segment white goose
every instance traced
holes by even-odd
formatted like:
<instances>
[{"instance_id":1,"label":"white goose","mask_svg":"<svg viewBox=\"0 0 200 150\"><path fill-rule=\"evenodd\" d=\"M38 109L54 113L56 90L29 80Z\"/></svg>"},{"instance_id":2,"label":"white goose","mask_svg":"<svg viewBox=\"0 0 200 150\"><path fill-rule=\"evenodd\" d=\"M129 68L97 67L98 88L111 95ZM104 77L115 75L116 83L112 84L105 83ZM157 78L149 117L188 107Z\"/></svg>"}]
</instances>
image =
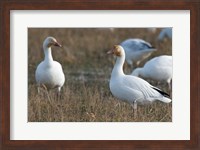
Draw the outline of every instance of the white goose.
<instances>
[{"instance_id":1,"label":"white goose","mask_svg":"<svg viewBox=\"0 0 200 150\"><path fill-rule=\"evenodd\" d=\"M158 37L158 41L162 41L166 38L172 39L172 28L166 28L162 29Z\"/></svg>"},{"instance_id":2,"label":"white goose","mask_svg":"<svg viewBox=\"0 0 200 150\"><path fill-rule=\"evenodd\" d=\"M167 82L169 90L171 90L172 71L172 56L162 55L163 56L156 57L152 59L145 63L144 67L142 68L135 68L137 69L133 70L132 75L139 77L140 75L140 77L149 79L161 82L162 81L163 81Z\"/></svg>"},{"instance_id":3,"label":"white goose","mask_svg":"<svg viewBox=\"0 0 200 150\"><path fill-rule=\"evenodd\" d=\"M125 51L126 57L126 61L129 65L133 66L133 64L136 64L138 66L141 61L146 58L150 56L152 52L156 51L156 49L149 43L141 39L128 39L124 41L120 44L122 46Z\"/></svg>"},{"instance_id":4,"label":"white goose","mask_svg":"<svg viewBox=\"0 0 200 150\"><path fill-rule=\"evenodd\" d=\"M121 46L117 45L115 45L113 49L107 52L109 54L114 54L117 58L116 63L112 71L111 77L109 85L112 94L119 99L122 100L129 102L134 108L135 110L137 107L137 103L143 103L141 104L152 102L156 100L162 101L162 102L166 103L170 103L171 101L168 94L153 86L149 84L149 83L142 79L131 75L125 75L123 71L123 66L125 59L125 54L124 50Z\"/></svg>"},{"instance_id":5,"label":"white goose","mask_svg":"<svg viewBox=\"0 0 200 150\"><path fill-rule=\"evenodd\" d=\"M61 46L57 41L55 38L51 37L47 37L44 42L43 45L44 52L45 56L44 60L38 65L35 74L36 81L38 85L38 86L45 85L46 88L49 89L57 88L59 93L60 93L61 88L63 85L65 81L65 77L63 72L62 67L60 63L56 61L54 61L52 56L51 49L52 46L56 46L61 47Z\"/></svg>"},{"instance_id":6,"label":"white goose","mask_svg":"<svg viewBox=\"0 0 200 150\"><path fill-rule=\"evenodd\" d=\"M149 27L151 28L147 28L147 30L150 34L151 33L155 34L157 30L157 28L153 27Z\"/></svg>"}]
</instances>

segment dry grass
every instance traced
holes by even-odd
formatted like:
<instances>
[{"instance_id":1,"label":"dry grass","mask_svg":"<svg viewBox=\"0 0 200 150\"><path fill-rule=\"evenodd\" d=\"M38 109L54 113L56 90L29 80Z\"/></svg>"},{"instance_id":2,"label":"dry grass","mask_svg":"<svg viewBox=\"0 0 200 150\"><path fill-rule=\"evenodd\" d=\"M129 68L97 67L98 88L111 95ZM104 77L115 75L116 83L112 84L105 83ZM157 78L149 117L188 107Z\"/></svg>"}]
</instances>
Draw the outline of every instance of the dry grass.
<instances>
[{"instance_id":1,"label":"dry grass","mask_svg":"<svg viewBox=\"0 0 200 150\"><path fill-rule=\"evenodd\" d=\"M113 97L109 90L109 80L111 71L113 67L114 58L105 54L114 44L118 44L122 41L128 38L141 38L151 43L159 50L153 54L152 57L164 54L171 54L172 45L171 40L167 40L158 45L156 38L159 32L155 33L150 33L145 29L115 29L113 32L107 29L42 29L30 28L28 31L28 74L29 72L28 79L28 121L33 122L45 122L54 121L58 122L62 121L69 122L75 122L79 121L86 122L109 122L107 121L126 122L138 121L145 122L168 122L172 121L172 104L164 104L160 102L155 102L150 105L138 106L138 116L134 118L132 108L129 104L119 101ZM53 55L54 59L59 61L62 65L66 76L66 81L62 90L62 96L60 100L56 100L55 89L48 92L43 89L38 95L34 76L36 67L43 58L43 53L42 46L43 40L48 36L53 36L64 46L62 50L53 47ZM150 81L152 85L156 86L167 92L167 84L159 84ZM128 74L133 70L129 67L125 66L125 72ZM50 98L48 100L48 94Z\"/></svg>"}]
</instances>

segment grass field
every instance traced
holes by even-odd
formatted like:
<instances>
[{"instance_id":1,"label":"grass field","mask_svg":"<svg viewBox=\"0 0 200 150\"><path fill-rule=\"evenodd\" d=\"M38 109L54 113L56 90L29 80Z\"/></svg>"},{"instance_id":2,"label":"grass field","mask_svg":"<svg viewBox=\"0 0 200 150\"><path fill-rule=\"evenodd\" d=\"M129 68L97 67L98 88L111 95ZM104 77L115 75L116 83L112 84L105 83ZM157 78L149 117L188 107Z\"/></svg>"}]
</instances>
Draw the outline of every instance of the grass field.
<instances>
[{"instance_id":1,"label":"grass field","mask_svg":"<svg viewBox=\"0 0 200 150\"><path fill-rule=\"evenodd\" d=\"M172 53L172 40L167 39L159 44L156 40L160 30L159 28L155 33L150 32L146 29L137 29L121 28L110 30L105 28L99 29L58 28L54 28L50 29L30 28L28 30L28 121L31 122L88 122L164 122L172 122L172 104L165 104L160 102L156 102L149 105L138 106L138 113L137 117L134 117L132 108L128 103L122 102L113 97L109 89L109 79L115 60L113 56L106 55L106 52L115 45L128 38L141 38L149 42L158 49L157 51L150 56L147 60L155 56L166 54L171 55ZM42 46L44 39L48 36L52 36L56 38L58 42L62 44L63 48L52 47L53 58L62 64L66 79L64 86L63 86L60 100L56 100L56 90L50 90L49 93L44 89L38 94L35 79L35 71L38 64L42 61L44 56ZM169 93L166 83L159 83L147 80L153 85L158 87L168 93ZM125 63L124 70L125 74L130 74L134 70ZM142 67L146 60L139 65Z\"/></svg>"}]
</instances>

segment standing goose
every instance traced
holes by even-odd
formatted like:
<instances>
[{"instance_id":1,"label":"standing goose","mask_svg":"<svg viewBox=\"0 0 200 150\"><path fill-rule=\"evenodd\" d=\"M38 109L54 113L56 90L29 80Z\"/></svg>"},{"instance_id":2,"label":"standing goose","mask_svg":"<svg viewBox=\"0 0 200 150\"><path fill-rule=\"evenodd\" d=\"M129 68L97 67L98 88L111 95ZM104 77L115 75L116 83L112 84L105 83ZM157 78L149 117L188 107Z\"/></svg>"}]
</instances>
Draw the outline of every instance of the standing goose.
<instances>
[{"instance_id":1,"label":"standing goose","mask_svg":"<svg viewBox=\"0 0 200 150\"><path fill-rule=\"evenodd\" d=\"M149 43L141 39L128 39L124 41L120 44L123 48L125 50L126 58L125 58L127 63L132 66L134 65L132 64L136 64L138 66L141 61L146 58L150 56L152 52L156 51L156 49Z\"/></svg>"},{"instance_id":2,"label":"standing goose","mask_svg":"<svg viewBox=\"0 0 200 150\"><path fill-rule=\"evenodd\" d=\"M152 59L145 63L144 67L142 68L135 68L137 69L133 70L132 75L137 76L137 77L140 76L140 77L149 79L157 81L165 81L168 85L169 90L171 90L172 71L172 56L165 55L161 55L163 56L156 57Z\"/></svg>"},{"instance_id":3,"label":"standing goose","mask_svg":"<svg viewBox=\"0 0 200 150\"><path fill-rule=\"evenodd\" d=\"M157 41L162 41L166 38L172 39L172 28L165 28L163 29L162 29L157 39L159 40Z\"/></svg>"},{"instance_id":4,"label":"standing goose","mask_svg":"<svg viewBox=\"0 0 200 150\"><path fill-rule=\"evenodd\" d=\"M65 77L63 72L62 67L60 63L56 61L54 61L52 56L51 49L52 46L56 46L61 47L61 46L57 41L55 38L51 37L47 37L43 43L43 46L45 58L44 59L37 67L35 75L36 81L38 85L39 86L43 85L48 89L50 89L57 88L59 93L60 93L62 87L65 81Z\"/></svg>"},{"instance_id":5,"label":"standing goose","mask_svg":"<svg viewBox=\"0 0 200 150\"><path fill-rule=\"evenodd\" d=\"M125 75L123 71L123 66L125 59L125 53L123 48L119 45L115 45L113 49L107 52L108 54L112 54L116 56L117 58L116 62L112 71L111 77L109 85L111 93L116 97L121 100L123 100L129 102L134 108L135 110L137 107L137 103L143 103L141 104L152 102L156 100L162 101L162 102L166 103L170 103L171 101L168 94L153 86L149 84L149 83L142 79L131 75Z\"/></svg>"}]
</instances>

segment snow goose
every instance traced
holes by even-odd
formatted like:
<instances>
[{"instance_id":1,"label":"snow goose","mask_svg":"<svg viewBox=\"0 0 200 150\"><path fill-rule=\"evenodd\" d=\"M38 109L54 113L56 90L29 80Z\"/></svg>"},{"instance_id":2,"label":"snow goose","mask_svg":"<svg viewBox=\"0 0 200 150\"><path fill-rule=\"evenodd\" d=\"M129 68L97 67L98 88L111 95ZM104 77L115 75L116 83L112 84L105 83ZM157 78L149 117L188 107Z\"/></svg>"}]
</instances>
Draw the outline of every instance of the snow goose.
<instances>
[{"instance_id":1,"label":"snow goose","mask_svg":"<svg viewBox=\"0 0 200 150\"><path fill-rule=\"evenodd\" d=\"M158 41L162 41L166 38L172 39L172 28L166 28L162 29L158 37Z\"/></svg>"},{"instance_id":2,"label":"snow goose","mask_svg":"<svg viewBox=\"0 0 200 150\"><path fill-rule=\"evenodd\" d=\"M149 83L142 79L131 75L125 75L123 71L123 66L125 59L125 53L123 48L119 45L115 45L113 49L107 52L108 54L112 54L116 56L117 58L116 62L112 71L109 85L111 93L116 97L121 100L127 101L128 102L132 105L134 109L137 109L137 103L139 103L143 104L152 102L156 100L162 101L162 102L166 103L170 103L171 101L168 94L153 86L149 84Z\"/></svg>"},{"instance_id":3,"label":"snow goose","mask_svg":"<svg viewBox=\"0 0 200 150\"><path fill-rule=\"evenodd\" d=\"M62 67L60 63L56 61L54 61L52 56L51 49L52 46L56 46L61 47L61 46L57 41L55 38L51 37L47 37L43 43L44 54L45 56L44 60L38 65L35 74L36 81L39 87L40 85L44 86L48 89L50 89L57 88L59 93L60 93L61 88L63 85L65 81L65 77L63 72Z\"/></svg>"},{"instance_id":4,"label":"snow goose","mask_svg":"<svg viewBox=\"0 0 200 150\"><path fill-rule=\"evenodd\" d=\"M151 33L155 34L157 30L157 28L153 27L149 27L151 28L147 28L147 30L150 34Z\"/></svg>"},{"instance_id":5,"label":"snow goose","mask_svg":"<svg viewBox=\"0 0 200 150\"><path fill-rule=\"evenodd\" d=\"M145 63L144 67L142 68L135 68L137 69L133 70L132 75L136 76L153 80L161 82L162 81L163 81L167 82L169 90L171 90L172 71L172 56L165 55L161 55L163 56L156 57L152 59Z\"/></svg>"},{"instance_id":6,"label":"snow goose","mask_svg":"<svg viewBox=\"0 0 200 150\"><path fill-rule=\"evenodd\" d=\"M141 39L128 39L124 41L120 44L123 48L125 50L126 58L125 58L127 63L132 66L133 66L133 64L139 65L140 61L150 56L152 52L156 51L156 49L149 43Z\"/></svg>"}]
</instances>

